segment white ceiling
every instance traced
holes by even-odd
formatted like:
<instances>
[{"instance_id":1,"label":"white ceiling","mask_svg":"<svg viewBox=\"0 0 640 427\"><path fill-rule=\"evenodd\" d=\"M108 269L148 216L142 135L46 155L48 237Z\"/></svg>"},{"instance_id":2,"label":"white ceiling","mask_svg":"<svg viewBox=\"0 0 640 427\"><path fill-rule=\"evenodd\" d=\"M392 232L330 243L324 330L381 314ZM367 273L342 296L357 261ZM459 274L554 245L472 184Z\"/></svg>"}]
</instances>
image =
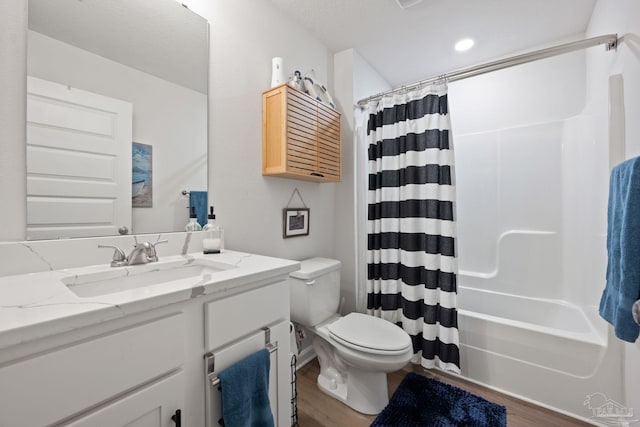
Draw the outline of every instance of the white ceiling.
<instances>
[{"instance_id":1,"label":"white ceiling","mask_svg":"<svg viewBox=\"0 0 640 427\"><path fill-rule=\"evenodd\" d=\"M206 20L172 0L54 0L29 0L29 29L59 40L144 72L206 94L208 85L208 25Z\"/></svg>"},{"instance_id":2,"label":"white ceiling","mask_svg":"<svg viewBox=\"0 0 640 427\"><path fill-rule=\"evenodd\" d=\"M309 30L335 53L352 47L371 64L391 85L396 86L526 50L533 49L552 42L571 38L585 31L596 0L428 0L406 9L400 9L394 0L270 0L280 9ZM469 51L461 53L453 49L455 42L464 37L472 37L477 44Z\"/></svg>"}]
</instances>

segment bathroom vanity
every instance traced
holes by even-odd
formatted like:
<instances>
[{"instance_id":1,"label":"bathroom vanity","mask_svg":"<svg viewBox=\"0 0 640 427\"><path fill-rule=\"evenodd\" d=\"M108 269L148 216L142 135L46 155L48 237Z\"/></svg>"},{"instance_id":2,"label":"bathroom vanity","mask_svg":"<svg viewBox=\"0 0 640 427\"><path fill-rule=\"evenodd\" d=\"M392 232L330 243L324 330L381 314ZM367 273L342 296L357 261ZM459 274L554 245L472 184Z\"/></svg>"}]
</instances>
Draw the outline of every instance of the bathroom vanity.
<instances>
[{"instance_id":1,"label":"bathroom vanity","mask_svg":"<svg viewBox=\"0 0 640 427\"><path fill-rule=\"evenodd\" d=\"M60 268L43 252L56 253L55 245L94 248L97 239L76 239L66 242L22 242L0 245L0 257L19 259L22 253L50 264L46 271L0 276L0 426L68 425L73 426L217 426L220 419L220 393L207 374L219 371L268 345L271 350L270 399L276 425L290 426L289 292L286 277L300 266L297 262L230 251L210 256L195 252L166 256L161 254L198 246L200 242L171 242L160 250L160 261L149 264L111 268L107 262L97 265ZM108 262L109 252L91 252L99 253Z\"/></svg>"}]
</instances>

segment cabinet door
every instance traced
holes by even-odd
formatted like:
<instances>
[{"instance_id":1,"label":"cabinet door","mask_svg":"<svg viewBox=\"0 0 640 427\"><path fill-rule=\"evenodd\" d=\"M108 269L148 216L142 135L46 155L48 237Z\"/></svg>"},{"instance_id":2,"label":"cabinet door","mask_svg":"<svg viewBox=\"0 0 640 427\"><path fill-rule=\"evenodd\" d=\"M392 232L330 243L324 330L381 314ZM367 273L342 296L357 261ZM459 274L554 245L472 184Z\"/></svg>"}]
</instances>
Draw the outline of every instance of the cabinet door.
<instances>
[{"instance_id":1,"label":"cabinet door","mask_svg":"<svg viewBox=\"0 0 640 427\"><path fill-rule=\"evenodd\" d=\"M317 150L318 160L317 171L326 178L331 181L339 181L341 176L341 159L340 126L340 115L335 110L318 103L318 118L317 122L318 140Z\"/></svg>"},{"instance_id":2,"label":"cabinet door","mask_svg":"<svg viewBox=\"0 0 640 427\"><path fill-rule=\"evenodd\" d=\"M43 426L69 419L116 397L135 390L153 380L167 375L179 368L185 360L184 347L185 316L181 313L132 326L56 349L0 367L0 426Z\"/></svg>"},{"instance_id":3,"label":"cabinet door","mask_svg":"<svg viewBox=\"0 0 640 427\"><path fill-rule=\"evenodd\" d=\"M290 375L289 321L282 321L276 324L268 326L270 330L270 342L277 345L271 353L270 362L269 393L269 399L274 420L276 426L284 427L290 425L290 398L291 394ZM240 360L260 350L265 347L265 332L261 330L246 336L240 340L214 351L215 361L214 371L220 372ZM218 388L207 383L207 395L206 412L207 426L212 427L219 426L222 418L221 394Z\"/></svg>"},{"instance_id":4,"label":"cabinet door","mask_svg":"<svg viewBox=\"0 0 640 427\"><path fill-rule=\"evenodd\" d=\"M291 88L285 84L263 93L263 174L318 182L333 182L340 181L341 175L340 113L323 104L303 93Z\"/></svg>"},{"instance_id":5,"label":"cabinet door","mask_svg":"<svg viewBox=\"0 0 640 427\"><path fill-rule=\"evenodd\" d=\"M278 347L276 353L272 354L270 376L270 384L275 385L269 390L277 393L274 401L270 393L271 404L274 409L274 418L276 426L287 427L291 425L291 358L289 328L289 321L285 321L271 327L271 340L278 342Z\"/></svg>"},{"instance_id":6,"label":"cabinet door","mask_svg":"<svg viewBox=\"0 0 640 427\"><path fill-rule=\"evenodd\" d=\"M179 372L164 379L154 383L140 390L115 401L102 408L88 414L65 425L71 427L100 427L104 426L119 427L173 427L176 423L171 419L176 410L184 407L184 394L183 373ZM183 425L189 425L185 420L185 415L181 414Z\"/></svg>"},{"instance_id":7,"label":"cabinet door","mask_svg":"<svg viewBox=\"0 0 640 427\"><path fill-rule=\"evenodd\" d=\"M287 89L287 171L300 174L304 176L311 176L318 173L317 154L317 144L318 140L317 129L317 116L318 112L317 103L309 97L292 89Z\"/></svg>"}]
</instances>

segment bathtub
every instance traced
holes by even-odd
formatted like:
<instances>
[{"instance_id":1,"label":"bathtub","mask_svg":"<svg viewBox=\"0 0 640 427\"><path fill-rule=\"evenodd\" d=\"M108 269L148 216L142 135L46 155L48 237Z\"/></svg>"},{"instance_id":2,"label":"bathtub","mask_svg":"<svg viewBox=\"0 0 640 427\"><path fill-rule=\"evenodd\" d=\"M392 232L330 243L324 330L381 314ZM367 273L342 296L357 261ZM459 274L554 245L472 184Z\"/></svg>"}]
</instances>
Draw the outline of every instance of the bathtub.
<instances>
[{"instance_id":1,"label":"bathtub","mask_svg":"<svg viewBox=\"0 0 640 427\"><path fill-rule=\"evenodd\" d=\"M526 297L462 286L458 286L458 316L460 339L462 376L471 380L536 403L584 419L590 418L590 410L584 406L585 396L597 392L608 392L608 383L618 375L619 365L614 359L607 363L609 352L606 326L596 317L595 308L590 314L579 307L560 300Z\"/></svg>"}]
</instances>

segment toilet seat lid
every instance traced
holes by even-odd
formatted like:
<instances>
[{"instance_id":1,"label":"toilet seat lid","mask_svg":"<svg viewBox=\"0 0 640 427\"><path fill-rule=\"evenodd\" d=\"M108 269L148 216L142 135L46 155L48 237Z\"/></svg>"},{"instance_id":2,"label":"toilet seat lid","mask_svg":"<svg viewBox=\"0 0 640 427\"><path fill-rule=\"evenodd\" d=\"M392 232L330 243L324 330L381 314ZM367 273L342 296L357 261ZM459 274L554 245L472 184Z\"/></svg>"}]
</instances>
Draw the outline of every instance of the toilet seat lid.
<instances>
[{"instance_id":1,"label":"toilet seat lid","mask_svg":"<svg viewBox=\"0 0 640 427\"><path fill-rule=\"evenodd\" d=\"M373 353L397 353L406 351L411 345L411 340L407 333L394 324L383 319L359 313L351 313L326 326L331 336L342 344L352 348Z\"/></svg>"}]
</instances>

